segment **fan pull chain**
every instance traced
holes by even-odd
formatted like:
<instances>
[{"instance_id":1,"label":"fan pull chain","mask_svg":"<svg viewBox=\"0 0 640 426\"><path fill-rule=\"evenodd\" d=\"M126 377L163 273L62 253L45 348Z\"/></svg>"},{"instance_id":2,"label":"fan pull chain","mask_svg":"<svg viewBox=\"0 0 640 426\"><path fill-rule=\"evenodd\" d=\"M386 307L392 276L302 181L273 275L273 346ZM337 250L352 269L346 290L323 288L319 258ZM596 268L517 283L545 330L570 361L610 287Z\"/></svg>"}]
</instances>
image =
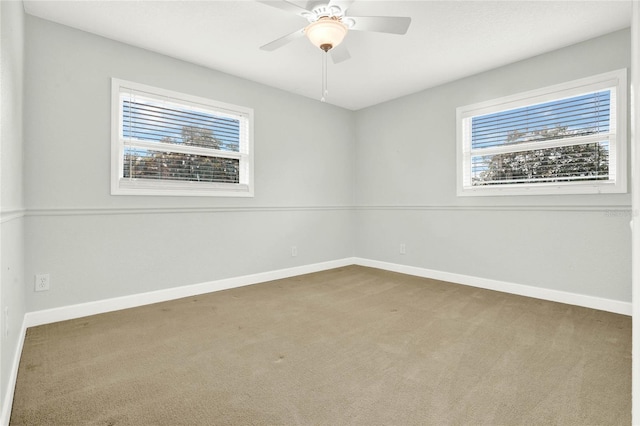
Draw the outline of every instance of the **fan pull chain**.
<instances>
[{"instance_id":1,"label":"fan pull chain","mask_svg":"<svg viewBox=\"0 0 640 426\"><path fill-rule=\"evenodd\" d=\"M328 53L325 51L322 56L323 56L322 63L322 93L321 102L325 102L328 95L327 82L327 59Z\"/></svg>"}]
</instances>

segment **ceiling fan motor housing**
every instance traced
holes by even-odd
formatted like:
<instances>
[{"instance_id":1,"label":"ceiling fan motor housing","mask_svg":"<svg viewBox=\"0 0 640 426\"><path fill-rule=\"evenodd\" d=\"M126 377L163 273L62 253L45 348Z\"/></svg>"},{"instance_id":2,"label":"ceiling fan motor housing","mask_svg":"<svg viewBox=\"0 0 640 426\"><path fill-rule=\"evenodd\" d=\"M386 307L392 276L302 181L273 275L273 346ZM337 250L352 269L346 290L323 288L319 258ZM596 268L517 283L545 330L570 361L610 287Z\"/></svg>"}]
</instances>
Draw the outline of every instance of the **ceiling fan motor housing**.
<instances>
[{"instance_id":1,"label":"ceiling fan motor housing","mask_svg":"<svg viewBox=\"0 0 640 426\"><path fill-rule=\"evenodd\" d=\"M315 7L308 13L304 13L303 16L311 23L312 23L326 17L333 18L333 17L340 18L344 17L344 12L339 5L335 5L322 4Z\"/></svg>"}]
</instances>

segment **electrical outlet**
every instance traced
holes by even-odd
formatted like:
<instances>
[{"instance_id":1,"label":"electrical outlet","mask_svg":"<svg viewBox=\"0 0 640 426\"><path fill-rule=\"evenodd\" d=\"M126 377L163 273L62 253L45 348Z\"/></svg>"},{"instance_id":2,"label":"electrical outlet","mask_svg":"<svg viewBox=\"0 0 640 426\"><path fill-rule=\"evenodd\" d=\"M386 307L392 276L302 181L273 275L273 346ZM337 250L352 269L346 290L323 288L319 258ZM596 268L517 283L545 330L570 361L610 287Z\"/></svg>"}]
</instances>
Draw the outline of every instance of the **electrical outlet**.
<instances>
[{"instance_id":1,"label":"electrical outlet","mask_svg":"<svg viewBox=\"0 0 640 426\"><path fill-rule=\"evenodd\" d=\"M41 291L46 291L50 289L50 279L49 274L38 274L36 275L35 276L35 290L36 292Z\"/></svg>"},{"instance_id":2,"label":"electrical outlet","mask_svg":"<svg viewBox=\"0 0 640 426\"><path fill-rule=\"evenodd\" d=\"M400 246L399 253L402 255L406 254L406 245L405 243L401 243Z\"/></svg>"},{"instance_id":3,"label":"electrical outlet","mask_svg":"<svg viewBox=\"0 0 640 426\"><path fill-rule=\"evenodd\" d=\"M297 246L292 246L291 249L291 255L292 257L296 257L298 254Z\"/></svg>"}]
</instances>

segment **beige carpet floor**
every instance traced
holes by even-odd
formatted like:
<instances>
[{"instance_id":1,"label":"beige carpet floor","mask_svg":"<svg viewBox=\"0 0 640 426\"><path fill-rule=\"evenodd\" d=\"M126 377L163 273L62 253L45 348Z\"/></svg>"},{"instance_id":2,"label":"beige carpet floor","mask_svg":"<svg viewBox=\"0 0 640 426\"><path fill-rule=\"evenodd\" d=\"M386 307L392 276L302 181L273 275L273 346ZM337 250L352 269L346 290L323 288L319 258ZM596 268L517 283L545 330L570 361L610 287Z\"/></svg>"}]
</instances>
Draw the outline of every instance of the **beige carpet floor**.
<instances>
[{"instance_id":1,"label":"beige carpet floor","mask_svg":"<svg viewBox=\"0 0 640 426\"><path fill-rule=\"evenodd\" d=\"M631 318L626 316L366 268L354 266L27 329L15 393L10 425L518 425L627 425L631 423Z\"/></svg>"}]
</instances>

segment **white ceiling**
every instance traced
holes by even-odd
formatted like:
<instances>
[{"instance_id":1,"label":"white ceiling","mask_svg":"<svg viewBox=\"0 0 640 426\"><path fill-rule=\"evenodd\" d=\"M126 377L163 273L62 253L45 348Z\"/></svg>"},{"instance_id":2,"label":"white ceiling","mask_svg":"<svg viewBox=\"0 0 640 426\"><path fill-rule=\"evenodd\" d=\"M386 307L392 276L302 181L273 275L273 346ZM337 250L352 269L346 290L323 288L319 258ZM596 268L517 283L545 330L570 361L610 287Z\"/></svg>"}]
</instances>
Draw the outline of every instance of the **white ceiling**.
<instances>
[{"instance_id":1,"label":"white ceiling","mask_svg":"<svg viewBox=\"0 0 640 426\"><path fill-rule=\"evenodd\" d=\"M357 0L349 8L347 16L408 16L413 20L406 35L399 35L350 31L344 41L352 57L343 63L328 65L328 103L349 109L356 110L569 45L630 26L632 0L613 1L519 1L513 0L491 1L401 1ZM316 99L321 97L321 52L303 37L273 52L260 51L260 46L302 27L308 22L298 16L253 0L227 1L216 0L196 1L24 0L25 11L29 14L298 94ZM291 1L305 7L307 1Z\"/></svg>"}]
</instances>

